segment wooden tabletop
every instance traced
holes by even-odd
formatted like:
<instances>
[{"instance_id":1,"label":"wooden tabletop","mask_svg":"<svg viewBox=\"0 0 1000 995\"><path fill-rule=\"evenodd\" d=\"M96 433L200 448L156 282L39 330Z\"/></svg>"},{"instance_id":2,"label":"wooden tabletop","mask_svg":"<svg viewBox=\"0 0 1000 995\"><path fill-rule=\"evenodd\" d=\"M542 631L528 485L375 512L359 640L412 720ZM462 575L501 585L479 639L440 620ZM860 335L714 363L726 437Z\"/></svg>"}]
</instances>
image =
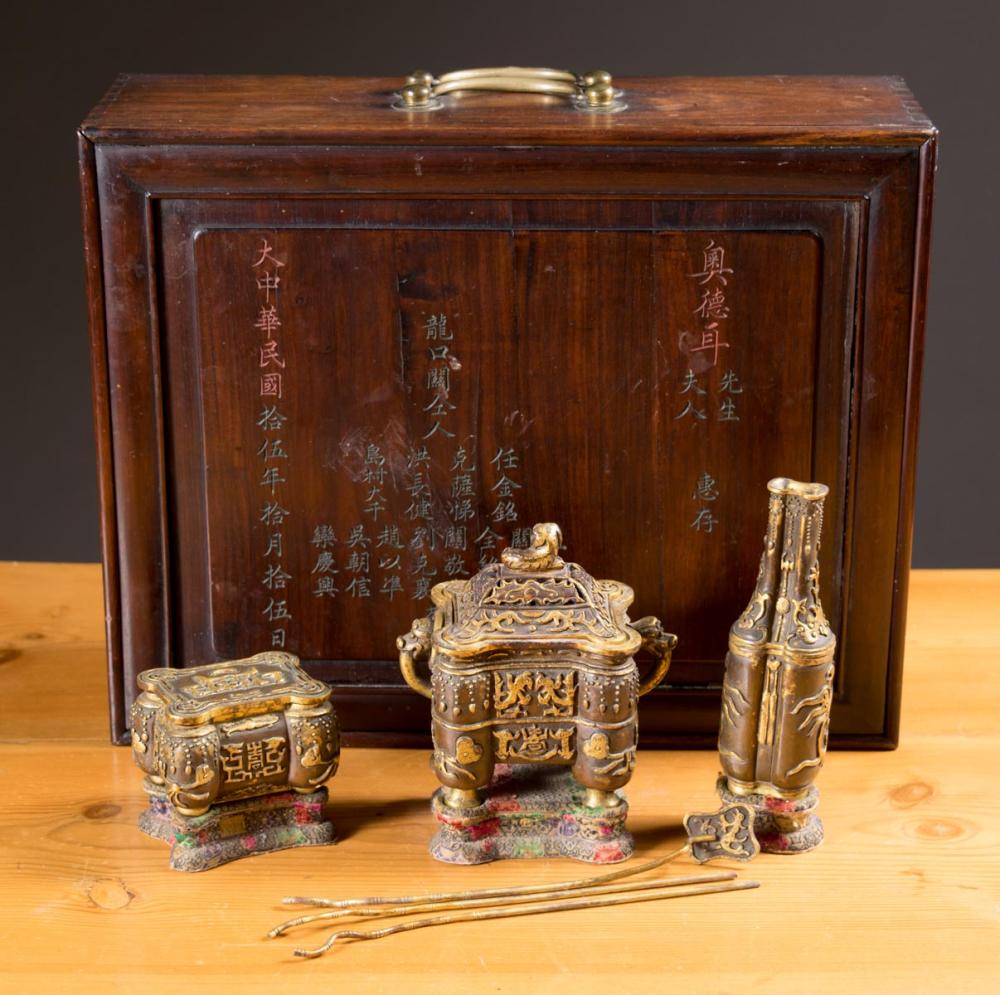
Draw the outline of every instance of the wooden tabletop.
<instances>
[{"instance_id":1,"label":"wooden tabletop","mask_svg":"<svg viewBox=\"0 0 1000 995\"><path fill-rule=\"evenodd\" d=\"M831 753L819 782L826 841L817 851L799 856L762 856L739 873L762 883L756 891L423 930L336 949L319 961L293 959L294 939L263 940L265 931L289 914L277 904L284 894L353 896L552 882L589 873L587 866L563 861L510 862L463 869L437 863L425 851L433 827L427 801L436 783L423 751L348 749L331 787L332 816L342 840L337 846L272 853L192 876L168 870L166 845L143 836L135 826L146 799L128 750L108 745L99 567L91 565L0 564L0 882L0 992L257 992L329 990L344 992L654 992L839 992L995 992L1000 956L1000 835L995 764L1000 751L1000 626L1000 571L917 571L912 581L900 749L892 753ZM644 752L628 791L638 859L667 852L682 838L679 821L686 811L715 809L713 752ZM689 873L696 866L678 860L671 873Z\"/></svg>"}]
</instances>

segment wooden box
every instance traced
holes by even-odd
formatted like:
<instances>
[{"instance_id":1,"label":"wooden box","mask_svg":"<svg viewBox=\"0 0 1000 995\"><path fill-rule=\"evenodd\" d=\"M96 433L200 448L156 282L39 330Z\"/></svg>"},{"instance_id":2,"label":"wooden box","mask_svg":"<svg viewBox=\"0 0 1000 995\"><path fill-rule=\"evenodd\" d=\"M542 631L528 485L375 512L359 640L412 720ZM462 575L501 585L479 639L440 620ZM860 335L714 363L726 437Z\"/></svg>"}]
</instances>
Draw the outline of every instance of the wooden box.
<instances>
[{"instance_id":1,"label":"wooden box","mask_svg":"<svg viewBox=\"0 0 1000 995\"><path fill-rule=\"evenodd\" d=\"M565 555L638 591L634 615L655 614L680 637L668 683L642 700L643 745L713 745L728 628L753 588L769 478L781 475L829 483L822 598L840 639L833 742L853 746L894 746L897 730L910 542L935 131L899 78L817 77L622 79L626 110L594 114L553 96L453 93L434 112L391 109L402 79L122 76L80 128L80 154L100 471L113 737L122 743L137 673L155 666L188 666L286 648L334 689L343 730L369 742L427 743L428 704L401 683L393 642L426 607L433 582L470 575L537 521L558 521L573 540Z\"/></svg>"}]
</instances>

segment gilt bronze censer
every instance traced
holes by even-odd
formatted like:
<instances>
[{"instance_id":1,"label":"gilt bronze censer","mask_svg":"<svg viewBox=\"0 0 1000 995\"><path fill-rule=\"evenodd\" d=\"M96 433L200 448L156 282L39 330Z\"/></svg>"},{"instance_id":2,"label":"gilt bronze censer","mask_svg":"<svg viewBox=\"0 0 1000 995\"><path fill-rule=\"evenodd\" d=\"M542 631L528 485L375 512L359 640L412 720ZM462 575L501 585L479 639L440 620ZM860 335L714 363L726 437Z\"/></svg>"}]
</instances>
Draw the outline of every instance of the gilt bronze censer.
<instances>
[{"instance_id":1,"label":"gilt bronze censer","mask_svg":"<svg viewBox=\"0 0 1000 995\"><path fill-rule=\"evenodd\" d=\"M418 619L397 642L403 676L412 688L432 700L433 764L441 786L431 804L441 826L430 847L435 857L452 863L476 863L502 857L565 855L593 862L613 862L630 856L633 842L624 828L628 805L618 791L630 778L635 765L638 697L658 685L666 674L676 640L651 616L631 623L626 612L634 597L632 589L618 581L596 580L577 564L564 562L558 553L562 535L557 524L534 525L529 549L509 548L471 579L444 582L433 587L434 620ZM644 648L656 659L653 669L641 682L633 654ZM430 683L417 673L417 664L429 658Z\"/></svg>"},{"instance_id":2,"label":"gilt bronze censer","mask_svg":"<svg viewBox=\"0 0 1000 995\"><path fill-rule=\"evenodd\" d=\"M149 805L138 822L143 832L171 843L171 867L188 871L204 870L240 857L290 847L334 842L334 830L321 811L328 795L323 783L337 772L340 751L338 722L330 701L331 687L306 675L293 654L271 650L248 658L183 669L161 668L144 671L137 679L142 692L132 706L131 722L133 757L144 773Z\"/></svg>"},{"instance_id":3,"label":"gilt bronze censer","mask_svg":"<svg viewBox=\"0 0 1000 995\"><path fill-rule=\"evenodd\" d=\"M781 853L801 852L817 846L823 838L822 824L815 814L819 793L813 783L825 758L833 690L835 639L820 602L818 559L826 485L779 478L769 481L769 515L757 583L748 607L731 627L722 696L719 754L723 773L717 784L723 802L744 801L755 810L755 829L762 851Z\"/></svg>"}]
</instances>

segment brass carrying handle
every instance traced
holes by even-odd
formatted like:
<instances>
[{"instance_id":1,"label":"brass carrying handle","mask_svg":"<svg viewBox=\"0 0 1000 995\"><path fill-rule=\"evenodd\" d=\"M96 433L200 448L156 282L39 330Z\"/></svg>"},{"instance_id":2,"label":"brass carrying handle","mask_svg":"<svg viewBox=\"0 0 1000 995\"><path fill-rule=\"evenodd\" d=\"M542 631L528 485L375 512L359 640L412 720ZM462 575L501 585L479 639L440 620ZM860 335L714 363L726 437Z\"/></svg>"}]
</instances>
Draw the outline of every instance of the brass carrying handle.
<instances>
[{"instance_id":1,"label":"brass carrying handle","mask_svg":"<svg viewBox=\"0 0 1000 995\"><path fill-rule=\"evenodd\" d=\"M566 97L579 109L592 112L605 112L621 110L625 107L622 91L615 89L611 75L602 69L579 75L561 70L544 68L501 67L462 70L446 73L438 77L426 71L416 71L408 76L393 105L395 109L425 111L441 109L444 105L440 98L450 93L472 90L529 93Z\"/></svg>"},{"instance_id":2,"label":"brass carrying handle","mask_svg":"<svg viewBox=\"0 0 1000 995\"><path fill-rule=\"evenodd\" d=\"M400 670L405 681L413 690L430 699L434 695L431 686L416 671L416 664L429 655L431 647L430 624L426 618L419 618L414 620L408 633L397 638L396 644L399 655Z\"/></svg>"},{"instance_id":3,"label":"brass carrying handle","mask_svg":"<svg viewBox=\"0 0 1000 995\"><path fill-rule=\"evenodd\" d=\"M639 686L637 695L642 696L657 687L666 675L671 663L672 653L677 643L677 636L666 632L658 619L653 616L647 616L629 624L642 636L642 648L650 653L658 660L653 670Z\"/></svg>"}]
</instances>

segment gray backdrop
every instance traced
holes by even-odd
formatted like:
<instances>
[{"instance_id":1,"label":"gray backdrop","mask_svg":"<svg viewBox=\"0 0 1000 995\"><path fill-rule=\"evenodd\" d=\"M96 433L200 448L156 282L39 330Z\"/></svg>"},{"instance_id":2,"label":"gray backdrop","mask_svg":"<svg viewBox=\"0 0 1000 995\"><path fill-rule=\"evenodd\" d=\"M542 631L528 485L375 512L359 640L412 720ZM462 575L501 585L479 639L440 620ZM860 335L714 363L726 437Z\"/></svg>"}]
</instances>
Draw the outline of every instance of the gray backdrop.
<instances>
[{"instance_id":1,"label":"gray backdrop","mask_svg":"<svg viewBox=\"0 0 1000 995\"><path fill-rule=\"evenodd\" d=\"M37 2L6 8L0 40L5 70L2 265L4 323L0 375L4 411L0 559L97 560L99 545L74 129L119 72L300 73L398 76L418 67L435 70L497 64L550 65L580 70L599 66L620 75L826 73L903 75L941 133L920 444L914 563L917 567L1000 566L997 445L1000 345L995 315L1000 308L996 261L998 138L997 106L1000 3L896 0L621 2L412 3L259 0L53 4Z\"/></svg>"}]
</instances>

